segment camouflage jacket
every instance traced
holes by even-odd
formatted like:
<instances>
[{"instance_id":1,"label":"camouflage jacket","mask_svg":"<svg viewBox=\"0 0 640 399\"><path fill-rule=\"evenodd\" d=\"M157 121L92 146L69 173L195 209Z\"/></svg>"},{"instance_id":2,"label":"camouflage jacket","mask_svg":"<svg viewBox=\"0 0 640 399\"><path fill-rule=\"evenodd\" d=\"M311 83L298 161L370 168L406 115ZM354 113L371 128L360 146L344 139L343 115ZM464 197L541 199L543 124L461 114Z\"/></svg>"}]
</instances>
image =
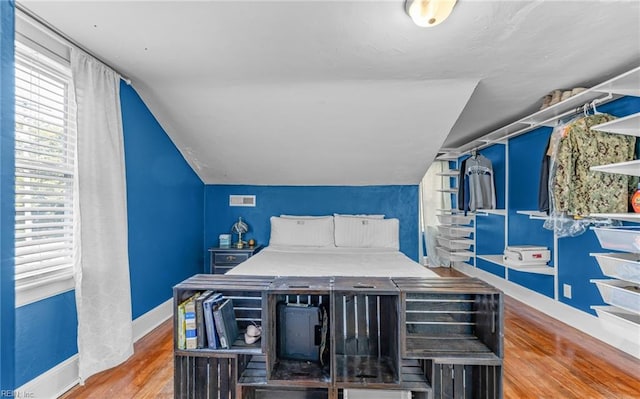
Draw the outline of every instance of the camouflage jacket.
<instances>
[{"instance_id":1,"label":"camouflage jacket","mask_svg":"<svg viewBox=\"0 0 640 399\"><path fill-rule=\"evenodd\" d=\"M576 216L586 216L592 213L624 213L628 211L630 192L634 192L637 182L637 178L624 175L591 171L589 167L629 161L634 159L636 137L609 133L589 129L591 127L615 119L615 117L605 114L597 114L578 119L566 125L562 131L554 133L557 141L552 159L550 185L553 210Z\"/></svg>"}]
</instances>

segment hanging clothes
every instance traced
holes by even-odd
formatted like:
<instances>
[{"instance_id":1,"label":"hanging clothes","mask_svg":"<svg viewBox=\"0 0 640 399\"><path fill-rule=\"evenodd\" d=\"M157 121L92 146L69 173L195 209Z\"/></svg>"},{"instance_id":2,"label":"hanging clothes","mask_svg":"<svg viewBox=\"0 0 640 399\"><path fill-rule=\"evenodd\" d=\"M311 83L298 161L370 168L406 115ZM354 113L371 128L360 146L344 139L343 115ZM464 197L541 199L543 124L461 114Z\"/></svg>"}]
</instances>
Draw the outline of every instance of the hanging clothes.
<instances>
[{"instance_id":1,"label":"hanging clothes","mask_svg":"<svg viewBox=\"0 0 640 399\"><path fill-rule=\"evenodd\" d=\"M481 209L496 209L496 201L494 179L492 163L489 159L480 154L467 159L465 163L465 178L468 182L469 190L469 202L468 204L469 210L474 211Z\"/></svg>"},{"instance_id":2,"label":"hanging clothes","mask_svg":"<svg viewBox=\"0 0 640 399\"><path fill-rule=\"evenodd\" d=\"M468 194L469 190L468 186L468 182L465 177L466 163L466 159L461 162L459 169L458 184L457 205L457 209L464 211L468 211L468 205L469 201Z\"/></svg>"},{"instance_id":3,"label":"hanging clothes","mask_svg":"<svg viewBox=\"0 0 640 399\"><path fill-rule=\"evenodd\" d=\"M567 214L581 217L594 213L627 213L629 194L638 178L632 179L623 175L591 171L589 167L634 160L636 138L632 136L613 134L594 130L590 127L615 119L615 117L605 114L597 114L578 119L568 124L561 130L552 162L552 177L549 184L553 202L552 207L555 212L566 212Z\"/></svg>"},{"instance_id":4,"label":"hanging clothes","mask_svg":"<svg viewBox=\"0 0 640 399\"><path fill-rule=\"evenodd\" d=\"M548 214L550 210L549 197L549 181L550 155L550 140L549 140L543 154L542 159L540 173L539 185L538 192L538 210L542 212L546 212Z\"/></svg>"}]
</instances>

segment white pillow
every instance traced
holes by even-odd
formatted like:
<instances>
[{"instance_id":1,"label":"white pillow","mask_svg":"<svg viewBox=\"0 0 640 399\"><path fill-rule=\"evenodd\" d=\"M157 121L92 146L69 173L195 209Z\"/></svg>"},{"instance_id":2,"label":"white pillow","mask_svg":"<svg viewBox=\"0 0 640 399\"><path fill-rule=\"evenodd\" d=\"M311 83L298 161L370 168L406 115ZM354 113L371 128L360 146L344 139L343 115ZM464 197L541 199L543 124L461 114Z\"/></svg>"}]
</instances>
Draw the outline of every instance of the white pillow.
<instances>
[{"instance_id":1,"label":"white pillow","mask_svg":"<svg viewBox=\"0 0 640 399\"><path fill-rule=\"evenodd\" d=\"M334 216L335 228L335 246L340 247L375 248L385 248L399 250L399 220L395 218L385 219L376 219L361 217L352 217Z\"/></svg>"},{"instance_id":2,"label":"white pillow","mask_svg":"<svg viewBox=\"0 0 640 399\"><path fill-rule=\"evenodd\" d=\"M293 218L279 217L271 216L271 234L269 244L272 245L297 246L330 247L335 246L334 237L334 218L330 216L321 218Z\"/></svg>"},{"instance_id":3,"label":"white pillow","mask_svg":"<svg viewBox=\"0 0 640 399\"><path fill-rule=\"evenodd\" d=\"M349 217L363 218L380 219L384 219L385 215L383 214L340 214L334 213L334 216Z\"/></svg>"}]
</instances>

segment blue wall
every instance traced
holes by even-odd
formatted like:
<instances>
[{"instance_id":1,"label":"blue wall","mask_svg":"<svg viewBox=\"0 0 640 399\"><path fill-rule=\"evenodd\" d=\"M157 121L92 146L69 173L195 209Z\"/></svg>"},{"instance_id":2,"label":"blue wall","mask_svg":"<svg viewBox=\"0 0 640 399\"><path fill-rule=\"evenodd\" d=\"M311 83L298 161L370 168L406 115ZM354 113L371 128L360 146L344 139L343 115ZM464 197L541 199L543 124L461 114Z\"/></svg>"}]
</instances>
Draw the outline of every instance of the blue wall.
<instances>
[{"instance_id":1,"label":"blue wall","mask_svg":"<svg viewBox=\"0 0 640 399\"><path fill-rule=\"evenodd\" d=\"M133 318L136 318L171 298L173 285L200 271L203 262L202 247L203 239L204 185L189 166L137 94L134 89L122 83L121 88L121 98L126 162L129 239L129 251ZM16 386L20 386L77 353L77 319L74 295L71 291L16 309Z\"/></svg>"},{"instance_id":2,"label":"blue wall","mask_svg":"<svg viewBox=\"0 0 640 399\"><path fill-rule=\"evenodd\" d=\"M16 311L16 386L20 386L37 376L41 374L77 353L77 317L75 303L75 294L73 290L50 298L20 307Z\"/></svg>"},{"instance_id":3,"label":"blue wall","mask_svg":"<svg viewBox=\"0 0 640 399\"><path fill-rule=\"evenodd\" d=\"M204 184L187 163L133 88L122 83L121 90L126 165L129 236L129 252L132 298L132 310L134 319L172 297L172 286L200 271L203 260L202 249L204 224Z\"/></svg>"},{"instance_id":4,"label":"blue wall","mask_svg":"<svg viewBox=\"0 0 640 399\"><path fill-rule=\"evenodd\" d=\"M14 390L15 307L14 288L14 220L15 215L14 202L14 66L14 1L0 0L0 390Z\"/></svg>"},{"instance_id":5,"label":"blue wall","mask_svg":"<svg viewBox=\"0 0 640 399\"><path fill-rule=\"evenodd\" d=\"M552 231L543 228L543 220L530 220L527 215L517 214L517 210L538 211L538 191L542 158L552 129L547 127L542 127L510 140L509 145L509 226L509 245L536 245L545 246L551 250L551 259L553 259L554 238ZM509 270L509 279L514 282L550 297L554 298L554 277L549 275L540 275Z\"/></svg>"},{"instance_id":6,"label":"blue wall","mask_svg":"<svg viewBox=\"0 0 640 399\"><path fill-rule=\"evenodd\" d=\"M254 238L259 243L268 245L270 230L269 217L282 214L303 215L330 215L334 213L355 214L385 214L387 218L398 218L400 222L400 250L412 259L417 261L418 255L419 218L418 213L418 186L261 186L239 185L207 185L205 191L205 250L210 247L217 246L219 234L230 232L231 225L241 216L252 228L245 238ZM256 207L229 207L229 197L233 194L256 195Z\"/></svg>"}]
</instances>

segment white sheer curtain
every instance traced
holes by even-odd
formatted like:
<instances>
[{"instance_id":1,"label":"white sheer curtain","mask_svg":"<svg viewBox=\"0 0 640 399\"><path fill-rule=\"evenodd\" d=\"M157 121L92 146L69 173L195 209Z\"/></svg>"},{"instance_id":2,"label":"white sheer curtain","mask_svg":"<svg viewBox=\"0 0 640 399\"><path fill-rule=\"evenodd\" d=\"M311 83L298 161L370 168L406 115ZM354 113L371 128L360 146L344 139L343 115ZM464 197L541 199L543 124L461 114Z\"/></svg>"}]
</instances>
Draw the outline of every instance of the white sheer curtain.
<instances>
[{"instance_id":1,"label":"white sheer curtain","mask_svg":"<svg viewBox=\"0 0 640 399\"><path fill-rule=\"evenodd\" d=\"M77 167L76 214L77 252L75 269L78 322L79 375L82 382L91 375L119 364L132 355L133 351L131 298L128 256L126 192L123 137L119 91L120 76L106 66L76 49L72 49L71 56L72 73L77 109Z\"/></svg>"},{"instance_id":2,"label":"white sheer curtain","mask_svg":"<svg viewBox=\"0 0 640 399\"><path fill-rule=\"evenodd\" d=\"M423 178L420 184L422 217L423 230L427 249L428 261L429 266L433 267L445 265L445 262L439 259L435 250L437 229L438 222L437 215L437 209L451 209L451 199L449 194L445 194L437 190L445 188L449 188L449 177L438 176L438 173L448 170L448 166L447 162L441 161L434 161Z\"/></svg>"}]
</instances>

